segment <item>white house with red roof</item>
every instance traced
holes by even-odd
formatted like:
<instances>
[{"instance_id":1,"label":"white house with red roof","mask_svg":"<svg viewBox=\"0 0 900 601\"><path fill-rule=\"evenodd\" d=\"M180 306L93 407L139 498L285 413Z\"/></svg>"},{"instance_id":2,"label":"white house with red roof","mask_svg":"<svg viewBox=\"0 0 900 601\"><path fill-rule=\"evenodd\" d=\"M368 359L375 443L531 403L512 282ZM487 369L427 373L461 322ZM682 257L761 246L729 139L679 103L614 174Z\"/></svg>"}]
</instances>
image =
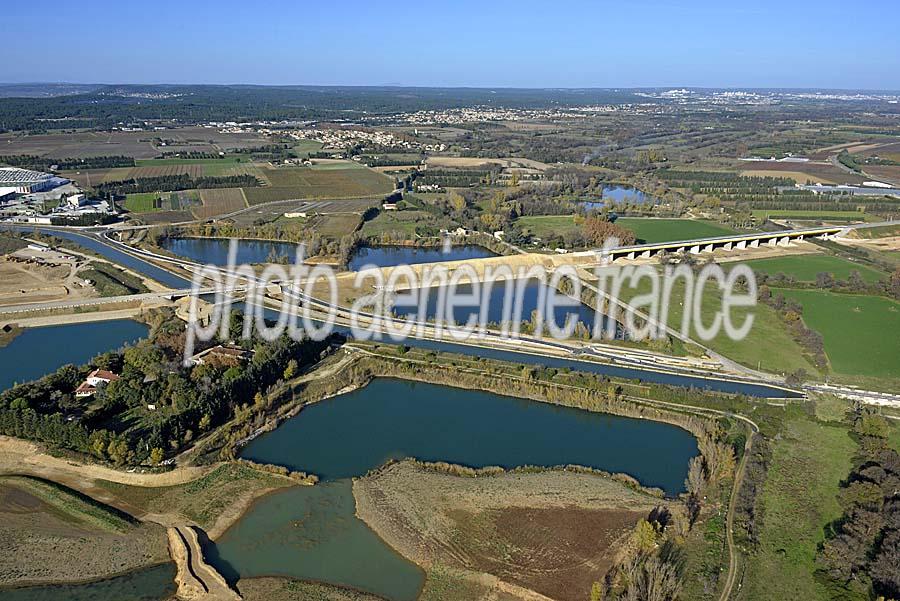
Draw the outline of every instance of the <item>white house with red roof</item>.
<instances>
[{"instance_id":1,"label":"white house with red roof","mask_svg":"<svg viewBox=\"0 0 900 601\"><path fill-rule=\"evenodd\" d=\"M91 372L83 383L79 385L75 392L76 398L85 398L94 395L99 387L119 379L119 376L107 370L96 369Z\"/></svg>"}]
</instances>

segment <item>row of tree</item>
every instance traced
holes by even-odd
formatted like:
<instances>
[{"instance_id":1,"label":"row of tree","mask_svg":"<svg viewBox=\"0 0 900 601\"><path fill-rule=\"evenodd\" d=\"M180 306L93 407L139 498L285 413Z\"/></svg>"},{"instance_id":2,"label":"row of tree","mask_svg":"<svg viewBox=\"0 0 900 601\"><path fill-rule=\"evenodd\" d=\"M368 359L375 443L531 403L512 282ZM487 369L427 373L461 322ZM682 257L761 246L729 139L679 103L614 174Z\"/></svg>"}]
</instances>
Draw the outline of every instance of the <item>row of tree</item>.
<instances>
[{"instance_id":1,"label":"row of tree","mask_svg":"<svg viewBox=\"0 0 900 601\"><path fill-rule=\"evenodd\" d=\"M59 170L69 170L102 169L122 167L135 167L135 161L133 157L119 155L86 157L82 158L63 158L59 159L33 155L8 155L0 157L0 164L41 171L51 171L52 166Z\"/></svg>"},{"instance_id":2,"label":"row of tree","mask_svg":"<svg viewBox=\"0 0 900 601\"><path fill-rule=\"evenodd\" d=\"M859 442L860 454L854 467L843 484L837 497L844 514L826 530L827 538L817 556L817 565L834 587L834 596L848 597L853 594L861 598L900 599L900 454L887 443L891 427L885 418L876 414L874 409L859 405L852 414L852 430Z\"/></svg>"},{"instance_id":3,"label":"row of tree","mask_svg":"<svg viewBox=\"0 0 900 601\"><path fill-rule=\"evenodd\" d=\"M192 189L233 188L244 187L257 187L261 184L255 176L247 174L216 177L200 177L194 178L187 174L136 178L100 183L95 186L95 191L103 197L107 198L134 193L182 191Z\"/></svg>"}]
</instances>

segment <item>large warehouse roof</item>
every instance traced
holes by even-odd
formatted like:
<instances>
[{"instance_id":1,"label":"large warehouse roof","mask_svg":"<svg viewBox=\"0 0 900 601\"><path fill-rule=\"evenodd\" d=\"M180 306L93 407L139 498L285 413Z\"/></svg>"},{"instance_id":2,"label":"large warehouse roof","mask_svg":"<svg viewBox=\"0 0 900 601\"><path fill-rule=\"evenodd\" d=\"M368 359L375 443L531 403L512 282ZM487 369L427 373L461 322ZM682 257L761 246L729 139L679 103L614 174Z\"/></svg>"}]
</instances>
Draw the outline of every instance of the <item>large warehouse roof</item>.
<instances>
[{"instance_id":1,"label":"large warehouse roof","mask_svg":"<svg viewBox=\"0 0 900 601\"><path fill-rule=\"evenodd\" d=\"M28 184L42 182L54 176L50 174L40 172L12 167L4 167L0 169L0 186L11 184Z\"/></svg>"}]
</instances>

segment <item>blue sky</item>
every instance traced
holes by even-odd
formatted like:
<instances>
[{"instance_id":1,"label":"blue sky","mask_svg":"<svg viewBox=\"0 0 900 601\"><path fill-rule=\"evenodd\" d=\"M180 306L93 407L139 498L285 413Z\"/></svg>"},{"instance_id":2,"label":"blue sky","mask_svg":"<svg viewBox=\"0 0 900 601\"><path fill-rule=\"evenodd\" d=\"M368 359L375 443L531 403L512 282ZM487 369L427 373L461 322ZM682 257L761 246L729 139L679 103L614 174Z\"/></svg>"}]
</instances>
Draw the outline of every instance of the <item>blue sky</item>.
<instances>
[{"instance_id":1,"label":"blue sky","mask_svg":"<svg viewBox=\"0 0 900 601\"><path fill-rule=\"evenodd\" d=\"M800 87L900 89L900 3L896 0L794 0L743 2L736 0L498 1L480 0L394 2L245 0L124 2L120 0L22 1L5 3L0 30L4 51L0 66L1 82L63 81L81 83L213 83L541 87L707 86L712 87Z\"/></svg>"}]
</instances>

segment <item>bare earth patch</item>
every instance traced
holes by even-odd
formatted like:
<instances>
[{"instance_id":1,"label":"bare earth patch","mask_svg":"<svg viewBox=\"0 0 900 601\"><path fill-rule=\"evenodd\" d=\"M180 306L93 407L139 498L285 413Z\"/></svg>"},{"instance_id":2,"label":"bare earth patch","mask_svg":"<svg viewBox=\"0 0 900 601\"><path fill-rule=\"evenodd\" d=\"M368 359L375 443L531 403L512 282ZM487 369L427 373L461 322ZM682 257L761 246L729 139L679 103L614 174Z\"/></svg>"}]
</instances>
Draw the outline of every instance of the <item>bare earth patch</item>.
<instances>
[{"instance_id":1,"label":"bare earth patch","mask_svg":"<svg viewBox=\"0 0 900 601\"><path fill-rule=\"evenodd\" d=\"M664 502L598 476L563 472L511 473L489 477L465 478L428 471L411 462L401 462L353 482L358 516L402 555L425 568L430 580L436 567L454 570L465 578L480 583L486 595L505 591L514 598L546 598L579 601L589 598L591 583L602 578L616 557L619 541L654 507Z\"/></svg>"}]
</instances>

